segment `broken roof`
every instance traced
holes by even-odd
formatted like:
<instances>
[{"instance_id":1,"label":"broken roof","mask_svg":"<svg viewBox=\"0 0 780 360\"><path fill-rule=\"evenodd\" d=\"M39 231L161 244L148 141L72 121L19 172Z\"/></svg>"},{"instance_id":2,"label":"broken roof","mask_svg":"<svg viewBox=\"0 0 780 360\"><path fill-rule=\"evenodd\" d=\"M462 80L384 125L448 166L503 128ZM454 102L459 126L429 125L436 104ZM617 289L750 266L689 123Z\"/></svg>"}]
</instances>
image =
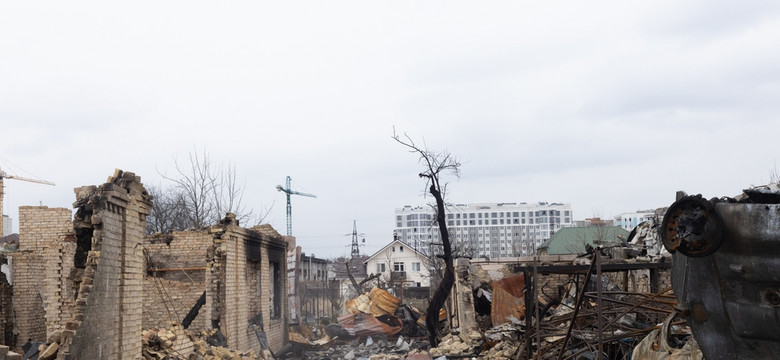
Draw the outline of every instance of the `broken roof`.
<instances>
[{"instance_id":1,"label":"broken roof","mask_svg":"<svg viewBox=\"0 0 780 360\"><path fill-rule=\"evenodd\" d=\"M559 230L549 239L542 244L538 249L547 249L548 255L576 254L585 252L585 243L593 246L597 245L616 244L622 243L628 238L629 232L621 227L603 226L590 226L588 227L575 227L563 228Z\"/></svg>"},{"instance_id":2,"label":"broken roof","mask_svg":"<svg viewBox=\"0 0 780 360\"><path fill-rule=\"evenodd\" d=\"M425 258L426 256L412 247L408 244L400 240L394 240L364 260L364 262L368 262L371 259L375 257L391 246L396 244L400 245L405 246L419 256Z\"/></svg>"}]
</instances>

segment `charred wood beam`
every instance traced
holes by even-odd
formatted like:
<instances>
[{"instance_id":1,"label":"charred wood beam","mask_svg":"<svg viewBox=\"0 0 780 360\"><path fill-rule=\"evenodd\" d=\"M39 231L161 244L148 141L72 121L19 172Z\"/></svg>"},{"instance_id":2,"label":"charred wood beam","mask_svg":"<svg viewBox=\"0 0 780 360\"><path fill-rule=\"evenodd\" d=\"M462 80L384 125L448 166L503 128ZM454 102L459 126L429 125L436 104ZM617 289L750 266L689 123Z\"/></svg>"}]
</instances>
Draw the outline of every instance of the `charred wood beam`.
<instances>
[{"instance_id":1,"label":"charred wood beam","mask_svg":"<svg viewBox=\"0 0 780 360\"><path fill-rule=\"evenodd\" d=\"M206 293L205 290L198 300L192 308L182 321L182 326L185 330L190 326L192 322L196 317L201 307L205 305L206 299Z\"/></svg>"},{"instance_id":2,"label":"charred wood beam","mask_svg":"<svg viewBox=\"0 0 780 360\"><path fill-rule=\"evenodd\" d=\"M670 269L672 264L668 262L657 262L653 263L601 263L601 272L616 272L628 270L655 269ZM537 273L546 275L551 273L560 274L587 274L591 265L544 265L537 267ZM526 272L533 272L533 265L518 265L513 268L515 273Z\"/></svg>"}]
</instances>

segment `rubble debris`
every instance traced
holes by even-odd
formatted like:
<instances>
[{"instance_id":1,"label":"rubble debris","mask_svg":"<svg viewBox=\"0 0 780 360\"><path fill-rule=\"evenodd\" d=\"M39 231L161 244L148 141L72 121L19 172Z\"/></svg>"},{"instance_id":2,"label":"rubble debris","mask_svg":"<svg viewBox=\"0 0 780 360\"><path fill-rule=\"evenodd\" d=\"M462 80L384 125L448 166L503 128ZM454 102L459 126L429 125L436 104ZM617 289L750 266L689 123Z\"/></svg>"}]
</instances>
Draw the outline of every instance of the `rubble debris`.
<instances>
[{"instance_id":1,"label":"rubble debris","mask_svg":"<svg viewBox=\"0 0 780 360\"><path fill-rule=\"evenodd\" d=\"M491 316L492 324L496 326L510 322L508 317L512 316L518 319L523 319L525 315L525 302L524 298L525 278L524 274L513 276L492 282L492 291Z\"/></svg>"},{"instance_id":2,"label":"rubble debris","mask_svg":"<svg viewBox=\"0 0 780 360\"><path fill-rule=\"evenodd\" d=\"M22 354L16 353L18 352L11 351L9 346L5 345L0 345L0 360L21 360L22 358Z\"/></svg>"},{"instance_id":3,"label":"rubble debris","mask_svg":"<svg viewBox=\"0 0 780 360\"><path fill-rule=\"evenodd\" d=\"M703 354L692 334L689 327L673 327L671 323L676 314L676 312L669 315L660 329L655 329L642 340L634 349L632 353L632 359L663 360L703 360Z\"/></svg>"},{"instance_id":4,"label":"rubble debris","mask_svg":"<svg viewBox=\"0 0 780 360\"><path fill-rule=\"evenodd\" d=\"M347 359L396 360L403 360L407 356L431 359L430 355L426 352L425 346L428 342L423 342L413 339L408 339L400 336L396 339L391 339L384 335L370 336L371 341L368 341L369 337L352 339L348 341L334 341L326 347L314 348L306 349L295 357L286 357L290 359L324 360Z\"/></svg>"},{"instance_id":5,"label":"rubble debris","mask_svg":"<svg viewBox=\"0 0 780 360\"><path fill-rule=\"evenodd\" d=\"M437 358L443 356L450 357L473 356L477 356L483 343L483 338L481 333L474 331L467 334L461 333L451 333L443 336L438 346L429 350L432 357Z\"/></svg>"},{"instance_id":6,"label":"rubble debris","mask_svg":"<svg viewBox=\"0 0 780 360\"><path fill-rule=\"evenodd\" d=\"M780 204L780 184L775 183L771 183L766 185L756 186L743 190L743 193L735 197L735 201L742 203L773 204Z\"/></svg>"},{"instance_id":7,"label":"rubble debris","mask_svg":"<svg viewBox=\"0 0 780 360\"><path fill-rule=\"evenodd\" d=\"M385 315L390 315L394 314L400 303L400 299L394 296L385 290L378 287L374 287L370 291L348 301L345 305L347 312L355 314L359 312L372 314L376 316Z\"/></svg>"},{"instance_id":8,"label":"rubble debris","mask_svg":"<svg viewBox=\"0 0 780 360\"><path fill-rule=\"evenodd\" d=\"M654 259L660 256L667 256L670 254L663 245L658 229L661 224L655 220L652 219L638 224L630 233L627 239L629 248L625 248L626 254L620 257L614 256L616 258L634 258L640 256L647 256Z\"/></svg>"},{"instance_id":9,"label":"rubble debris","mask_svg":"<svg viewBox=\"0 0 780 360\"><path fill-rule=\"evenodd\" d=\"M349 336L361 336L384 335L391 336L396 334L403 329L403 324L399 318L391 315L386 315L374 316L370 314L362 313L354 314L343 314L338 317L338 323Z\"/></svg>"},{"instance_id":10,"label":"rubble debris","mask_svg":"<svg viewBox=\"0 0 780 360\"><path fill-rule=\"evenodd\" d=\"M251 360L270 359L270 353L264 354L265 357L257 354L253 351L242 352L218 345L213 345L215 338L219 338L216 330L207 331L203 330L196 334L174 324L168 329L148 329L143 331L142 354L144 359L149 360L187 359L220 360L230 360L247 359Z\"/></svg>"},{"instance_id":11,"label":"rubble debris","mask_svg":"<svg viewBox=\"0 0 780 360\"><path fill-rule=\"evenodd\" d=\"M420 312L408 305L404 304L404 305L399 306L394 315L401 320L403 327L402 331L399 334L412 337L421 336L425 336L426 333L424 327L422 327L417 323L420 319L424 318Z\"/></svg>"}]
</instances>

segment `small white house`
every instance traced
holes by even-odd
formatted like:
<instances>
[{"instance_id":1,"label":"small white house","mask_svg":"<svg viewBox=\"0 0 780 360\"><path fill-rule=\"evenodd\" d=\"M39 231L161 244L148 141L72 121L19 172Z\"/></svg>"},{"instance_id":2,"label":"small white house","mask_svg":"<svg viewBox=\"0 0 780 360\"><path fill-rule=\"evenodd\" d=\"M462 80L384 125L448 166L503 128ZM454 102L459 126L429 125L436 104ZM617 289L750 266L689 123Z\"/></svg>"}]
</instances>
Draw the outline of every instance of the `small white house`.
<instances>
[{"instance_id":1,"label":"small white house","mask_svg":"<svg viewBox=\"0 0 780 360\"><path fill-rule=\"evenodd\" d=\"M395 240L365 260L366 268L368 274L382 274L382 280L388 283L403 284L407 287L428 287L430 284L430 278L429 271L427 267L428 261L426 256L399 240Z\"/></svg>"}]
</instances>

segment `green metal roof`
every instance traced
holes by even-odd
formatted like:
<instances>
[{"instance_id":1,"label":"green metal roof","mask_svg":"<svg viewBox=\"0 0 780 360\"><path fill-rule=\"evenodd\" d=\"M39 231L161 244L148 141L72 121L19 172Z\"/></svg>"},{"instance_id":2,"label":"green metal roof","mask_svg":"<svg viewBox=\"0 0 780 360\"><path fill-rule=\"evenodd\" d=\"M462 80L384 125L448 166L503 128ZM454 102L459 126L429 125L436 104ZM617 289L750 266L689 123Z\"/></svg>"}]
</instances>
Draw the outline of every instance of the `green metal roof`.
<instances>
[{"instance_id":1,"label":"green metal roof","mask_svg":"<svg viewBox=\"0 0 780 360\"><path fill-rule=\"evenodd\" d=\"M585 243L589 244L593 246L613 244L622 242L618 236L624 240L628 238L630 232L620 227L592 226L587 227L573 227L563 228L557 231L554 235L540 246L539 250L546 249L548 255L579 254L585 253Z\"/></svg>"}]
</instances>

